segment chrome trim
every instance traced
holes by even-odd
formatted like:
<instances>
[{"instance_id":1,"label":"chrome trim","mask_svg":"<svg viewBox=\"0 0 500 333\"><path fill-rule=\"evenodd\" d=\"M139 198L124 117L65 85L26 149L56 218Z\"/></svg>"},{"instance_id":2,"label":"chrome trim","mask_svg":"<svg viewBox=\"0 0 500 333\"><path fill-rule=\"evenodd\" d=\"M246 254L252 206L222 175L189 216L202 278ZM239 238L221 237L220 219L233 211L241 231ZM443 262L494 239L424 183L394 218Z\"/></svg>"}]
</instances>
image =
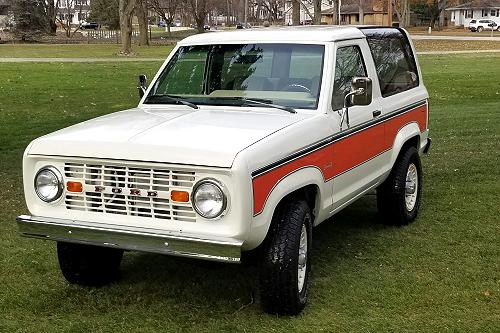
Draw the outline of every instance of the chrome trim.
<instances>
[{"instance_id":1,"label":"chrome trim","mask_svg":"<svg viewBox=\"0 0 500 333\"><path fill-rule=\"evenodd\" d=\"M21 236L72 243L77 243L147 252L202 259L206 260L239 263L241 255L242 240L232 238L214 237L208 237L200 235L177 233L155 229L81 221L21 215L17 217L17 223Z\"/></svg>"},{"instance_id":2,"label":"chrome trim","mask_svg":"<svg viewBox=\"0 0 500 333\"><path fill-rule=\"evenodd\" d=\"M50 203L55 201L61 197L63 193L64 187L64 180L61 172L55 167L51 165L48 165L43 167L39 169L35 175L33 182L35 192L39 198L41 200L47 203ZM56 176L58 183L58 192L57 192L55 197L50 200L45 199L41 196L37 187L37 179L40 173L47 170L52 173Z\"/></svg>"},{"instance_id":3,"label":"chrome trim","mask_svg":"<svg viewBox=\"0 0 500 333\"><path fill-rule=\"evenodd\" d=\"M217 180L213 178L204 178L195 183L191 192L191 200L192 206L196 213L203 218L209 220L213 220L222 218L225 214L228 206L228 193L227 189L224 184ZM198 211L194 198L197 190L199 186L203 185L205 183L213 184L218 187L221 191L223 195L223 205L220 213L215 216L211 218L206 217Z\"/></svg>"}]
</instances>

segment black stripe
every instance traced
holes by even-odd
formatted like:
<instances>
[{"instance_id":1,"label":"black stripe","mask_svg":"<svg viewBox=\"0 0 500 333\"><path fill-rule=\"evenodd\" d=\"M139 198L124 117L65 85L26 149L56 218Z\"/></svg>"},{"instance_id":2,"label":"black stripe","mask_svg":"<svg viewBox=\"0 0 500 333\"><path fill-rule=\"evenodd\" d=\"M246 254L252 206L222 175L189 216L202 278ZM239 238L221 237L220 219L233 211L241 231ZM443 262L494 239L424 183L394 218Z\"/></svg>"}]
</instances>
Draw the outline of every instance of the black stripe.
<instances>
[{"instance_id":1,"label":"black stripe","mask_svg":"<svg viewBox=\"0 0 500 333\"><path fill-rule=\"evenodd\" d=\"M279 160L252 172L252 177L254 178L267 172L283 164L285 164L301 156L306 155L314 151L324 147L336 141L338 141L355 133L361 131L374 125L385 121L395 117L401 114L426 104L426 100L423 100L404 107L378 118L376 118L333 135L303 148L298 151Z\"/></svg>"}]
</instances>

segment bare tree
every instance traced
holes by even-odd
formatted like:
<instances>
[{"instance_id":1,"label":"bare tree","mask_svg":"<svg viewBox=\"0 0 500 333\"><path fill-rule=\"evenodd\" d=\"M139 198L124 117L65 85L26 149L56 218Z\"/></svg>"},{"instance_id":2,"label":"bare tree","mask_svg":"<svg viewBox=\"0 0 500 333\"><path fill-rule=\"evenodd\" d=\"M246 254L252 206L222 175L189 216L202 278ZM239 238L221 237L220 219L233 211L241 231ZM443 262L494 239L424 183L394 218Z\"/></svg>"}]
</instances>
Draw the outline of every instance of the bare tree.
<instances>
[{"instance_id":1,"label":"bare tree","mask_svg":"<svg viewBox=\"0 0 500 333\"><path fill-rule=\"evenodd\" d=\"M149 27L147 14L148 10L147 5L147 0L136 0L135 9L135 14L138 20L139 30L139 45L145 46L149 46L149 42L148 29Z\"/></svg>"},{"instance_id":2,"label":"bare tree","mask_svg":"<svg viewBox=\"0 0 500 333\"><path fill-rule=\"evenodd\" d=\"M392 0L392 7L396 13L399 22L399 26L404 28L405 27L409 25L410 15L410 7L409 0Z\"/></svg>"},{"instance_id":3,"label":"bare tree","mask_svg":"<svg viewBox=\"0 0 500 333\"><path fill-rule=\"evenodd\" d=\"M204 30L205 21L207 17L208 14L207 5L208 0L188 0L188 5L190 8L193 14L192 14L194 19L196 23L198 32L203 32Z\"/></svg>"},{"instance_id":4,"label":"bare tree","mask_svg":"<svg viewBox=\"0 0 500 333\"><path fill-rule=\"evenodd\" d=\"M133 13L135 6L136 0L120 0L119 4L120 22L121 37L122 43L122 47L121 54L125 55L129 55L132 51L132 45L131 47L132 39L132 21Z\"/></svg>"},{"instance_id":5,"label":"bare tree","mask_svg":"<svg viewBox=\"0 0 500 333\"><path fill-rule=\"evenodd\" d=\"M315 25L319 25L321 24L322 14L322 0L313 0L314 6L314 15L313 22Z\"/></svg>"},{"instance_id":6,"label":"bare tree","mask_svg":"<svg viewBox=\"0 0 500 333\"><path fill-rule=\"evenodd\" d=\"M167 27L168 33L171 37L171 28L176 15L180 6L181 2L180 0L151 0L151 6L154 11L164 20Z\"/></svg>"},{"instance_id":7,"label":"bare tree","mask_svg":"<svg viewBox=\"0 0 500 333\"><path fill-rule=\"evenodd\" d=\"M72 20L74 15L81 15L83 6L82 1L78 2L75 0L62 0L64 4L63 9L64 7L64 14L62 18L56 16L56 20L61 26L65 31L66 37L69 38L73 37L78 30L80 29L80 25L73 29ZM60 3L60 0L57 0L56 6L55 8L59 7Z\"/></svg>"}]
</instances>

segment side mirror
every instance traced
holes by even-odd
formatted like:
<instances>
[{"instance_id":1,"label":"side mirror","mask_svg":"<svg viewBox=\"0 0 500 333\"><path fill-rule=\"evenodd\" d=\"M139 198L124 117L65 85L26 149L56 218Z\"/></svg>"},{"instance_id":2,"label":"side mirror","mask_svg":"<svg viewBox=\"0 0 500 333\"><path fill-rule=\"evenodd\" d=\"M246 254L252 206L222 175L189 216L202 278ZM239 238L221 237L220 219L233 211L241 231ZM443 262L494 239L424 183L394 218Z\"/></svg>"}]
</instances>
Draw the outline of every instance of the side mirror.
<instances>
[{"instance_id":1,"label":"side mirror","mask_svg":"<svg viewBox=\"0 0 500 333\"><path fill-rule=\"evenodd\" d=\"M347 125L350 126L349 117L349 106L358 106L369 105L372 100L372 79L365 77L354 77L351 82L351 92L345 95L344 100L344 106L342 110L341 117L340 126L341 128L345 120Z\"/></svg>"},{"instance_id":2,"label":"side mirror","mask_svg":"<svg viewBox=\"0 0 500 333\"><path fill-rule=\"evenodd\" d=\"M141 99L144 95L147 89L147 79L146 75L142 74L140 75L139 76L139 86L137 87L139 91L139 95Z\"/></svg>"},{"instance_id":3,"label":"side mirror","mask_svg":"<svg viewBox=\"0 0 500 333\"><path fill-rule=\"evenodd\" d=\"M352 89L351 91L355 92L357 91L358 93L353 94L351 98L351 106L358 105L363 106L371 104L372 99L372 79L365 77L354 77L351 83Z\"/></svg>"}]
</instances>

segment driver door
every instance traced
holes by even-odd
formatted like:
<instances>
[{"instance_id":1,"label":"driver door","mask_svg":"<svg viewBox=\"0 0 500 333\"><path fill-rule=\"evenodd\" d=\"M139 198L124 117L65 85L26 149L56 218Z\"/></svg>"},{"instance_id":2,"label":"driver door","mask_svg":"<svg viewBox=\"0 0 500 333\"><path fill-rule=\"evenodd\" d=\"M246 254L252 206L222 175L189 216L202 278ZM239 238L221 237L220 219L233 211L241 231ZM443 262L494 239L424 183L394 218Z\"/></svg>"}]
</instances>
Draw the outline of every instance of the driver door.
<instances>
[{"instance_id":1,"label":"driver door","mask_svg":"<svg viewBox=\"0 0 500 333\"><path fill-rule=\"evenodd\" d=\"M378 80L369 48L365 40L360 39L337 43L336 49L334 83L331 106L337 125L333 125L340 131L334 136L333 161L334 174L333 189L333 211L339 210L372 186L377 181L383 161L379 154L384 144L384 131L383 126L372 125L381 114L381 97L378 85ZM351 82L354 77L369 77L372 81L372 100L370 104L365 106L351 106L348 111L349 125L344 121L341 126L340 121L345 95L351 91Z\"/></svg>"}]
</instances>

